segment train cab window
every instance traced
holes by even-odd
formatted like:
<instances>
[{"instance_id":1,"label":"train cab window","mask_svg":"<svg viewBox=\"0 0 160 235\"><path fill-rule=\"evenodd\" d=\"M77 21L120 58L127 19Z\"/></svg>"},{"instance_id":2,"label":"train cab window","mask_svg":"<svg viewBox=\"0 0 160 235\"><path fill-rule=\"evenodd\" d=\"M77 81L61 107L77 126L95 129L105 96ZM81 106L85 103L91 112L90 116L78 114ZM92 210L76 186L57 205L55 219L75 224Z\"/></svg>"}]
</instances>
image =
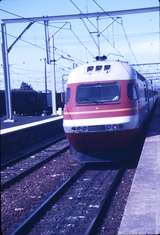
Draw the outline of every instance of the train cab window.
<instances>
[{"instance_id":1,"label":"train cab window","mask_svg":"<svg viewBox=\"0 0 160 235\"><path fill-rule=\"evenodd\" d=\"M65 104L67 104L68 103L70 98L71 92L70 88L68 87L65 93Z\"/></svg>"},{"instance_id":2,"label":"train cab window","mask_svg":"<svg viewBox=\"0 0 160 235\"><path fill-rule=\"evenodd\" d=\"M138 91L136 85L132 83L131 83L129 84L128 85L128 91L127 89L129 99L132 100L137 100L138 98Z\"/></svg>"},{"instance_id":3,"label":"train cab window","mask_svg":"<svg viewBox=\"0 0 160 235\"><path fill-rule=\"evenodd\" d=\"M107 103L114 102L112 103L119 101L120 97L120 87L118 82L113 82L111 83L102 83L79 85L77 88L76 98L76 102L79 104L98 104Z\"/></svg>"},{"instance_id":4,"label":"train cab window","mask_svg":"<svg viewBox=\"0 0 160 235\"><path fill-rule=\"evenodd\" d=\"M94 66L88 66L87 68L87 72L92 71L94 68Z\"/></svg>"},{"instance_id":5,"label":"train cab window","mask_svg":"<svg viewBox=\"0 0 160 235\"><path fill-rule=\"evenodd\" d=\"M96 66L96 71L102 70L102 66L101 65L97 65L99 66Z\"/></svg>"}]
</instances>

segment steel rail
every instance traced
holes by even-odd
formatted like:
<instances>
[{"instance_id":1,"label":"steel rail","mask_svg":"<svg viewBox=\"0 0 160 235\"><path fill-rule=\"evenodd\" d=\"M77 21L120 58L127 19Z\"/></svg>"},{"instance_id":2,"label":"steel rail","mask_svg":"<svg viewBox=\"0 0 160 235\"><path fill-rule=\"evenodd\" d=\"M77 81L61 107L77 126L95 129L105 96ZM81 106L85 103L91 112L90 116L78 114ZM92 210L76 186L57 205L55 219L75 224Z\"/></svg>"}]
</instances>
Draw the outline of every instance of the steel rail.
<instances>
[{"instance_id":1,"label":"steel rail","mask_svg":"<svg viewBox=\"0 0 160 235\"><path fill-rule=\"evenodd\" d=\"M107 189L98 211L94 218L92 220L85 234L83 235L95 235L97 232L97 230L101 224L103 219L104 214L107 213L108 210L111 204L113 198L115 194L117 188L120 182L125 171L125 168L123 168L119 170L118 171L110 187L109 192L108 189Z\"/></svg>"},{"instance_id":2,"label":"steel rail","mask_svg":"<svg viewBox=\"0 0 160 235\"><path fill-rule=\"evenodd\" d=\"M69 145L67 145L64 147L60 150L59 150L53 154L47 157L43 160L42 160L38 163L35 165L30 167L22 172L18 174L14 177L7 181L1 184L1 191L5 190L5 189L18 182L26 176L30 174L35 171L48 162L57 157L62 153L66 151L69 147Z\"/></svg>"},{"instance_id":3,"label":"steel rail","mask_svg":"<svg viewBox=\"0 0 160 235\"><path fill-rule=\"evenodd\" d=\"M27 217L11 235L26 235L31 229L40 219L51 206L58 200L62 197L62 196L75 181L83 174L87 167L83 166L71 177L59 188L54 192L50 194L44 202L34 211Z\"/></svg>"}]
</instances>

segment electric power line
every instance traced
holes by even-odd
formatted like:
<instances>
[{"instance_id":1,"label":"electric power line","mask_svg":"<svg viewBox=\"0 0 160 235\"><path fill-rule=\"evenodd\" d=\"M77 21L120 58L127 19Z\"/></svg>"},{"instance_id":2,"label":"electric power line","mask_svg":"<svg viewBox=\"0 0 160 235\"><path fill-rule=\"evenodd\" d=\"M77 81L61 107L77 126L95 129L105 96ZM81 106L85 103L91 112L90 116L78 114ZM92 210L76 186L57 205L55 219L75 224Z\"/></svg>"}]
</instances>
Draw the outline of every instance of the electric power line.
<instances>
[{"instance_id":1,"label":"electric power line","mask_svg":"<svg viewBox=\"0 0 160 235\"><path fill-rule=\"evenodd\" d=\"M0 8L0 11L4 12L11 15L15 16L19 18L26 18L22 16L11 12ZM49 27L58 28L58 29L61 27L50 25L52 24L48 24ZM44 24L40 22L34 22L36 23L44 26ZM59 23L63 23L65 22L61 22Z\"/></svg>"},{"instance_id":2,"label":"electric power line","mask_svg":"<svg viewBox=\"0 0 160 235\"><path fill-rule=\"evenodd\" d=\"M120 56L122 56L120 51L114 46L113 46L109 40L107 39L103 33L104 32L99 32L99 36L100 34L109 44L112 48L114 48L115 51L119 53ZM70 1L76 8L82 15L83 13L79 7L71 0ZM87 17L88 22L97 30L97 34L98 32L98 30L94 23L89 19ZM112 20L117 22L117 20L119 17L116 18L116 19L112 17L111 17L108 15ZM102 7L101 9L104 11L104 10ZM97 47L98 49L98 46Z\"/></svg>"},{"instance_id":3,"label":"electric power line","mask_svg":"<svg viewBox=\"0 0 160 235\"><path fill-rule=\"evenodd\" d=\"M84 26L88 32L93 41L97 48L98 48L98 45L92 34L91 34L87 25L84 19L81 19L82 22ZM80 13L82 13L82 12L78 6L71 0L69 1L73 4L71 5L75 5L74 6Z\"/></svg>"},{"instance_id":4,"label":"electric power line","mask_svg":"<svg viewBox=\"0 0 160 235\"><path fill-rule=\"evenodd\" d=\"M44 50L46 49L42 47L37 44L33 43L30 42L23 39L19 39L19 40L24 42L28 44L43 50ZM7 35L13 38L17 38L17 37L11 34L7 33ZM1 29L0 31L1 33Z\"/></svg>"},{"instance_id":5,"label":"electric power line","mask_svg":"<svg viewBox=\"0 0 160 235\"><path fill-rule=\"evenodd\" d=\"M44 71L40 70L34 70L26 68L24 68L17 66L15 66L10 69L15 70L19 70L33 73L41 73Z\"/></svg>"},{"instance_id":6,"label":"electric power line","mask_svg":"<svg viewBox=\"0 0 160 235\"><path fill-rule=\"evenodd\" d=\"M121 23L119 23L119 20L118 22L116 18L116 22L120 24L121 26L126 40L131 53L136 62L137 63L138 63L135 55L133 51L129 40L126 32L124 27L122 17L121 19ZM99 8L105 12L105 10L98 4L96 0L92 0ZM113 20L114 18L110 16Z\"/></svg>"},{"instance_id":7,"label":"electric power line","mask_svg":"<svg viewBox=\"0 0 160 235\"><path fill-rule=\"evenodd\" d=\"M46 49L36 44L30 42L23 39L19 39L22 41L35 47L45 50ZM6 13L17 17L23 18L25 18L19 15L3 9L0 9L0 11L2 11ZM60 27L54 26L53 26L50 24L48 24L48 26L56 28L58 28L58 32L64 25ZM69 57L75 59L80 62L83 63L85 62L83 61L82 61L79 59L69 55ZM17 38L17 37L11 34L9 34L7 33L8 36L15 38ZM38 23L44 26L43 23L37 22L35 23ZM71 22L59 22L61 23L65 23L66 24ZM82 43L79 38L80 45L81 44L82 46ZM75 36L77 35L72 31L72 32L74 35ZM65 53L68 57L68 54L63 51L63 53ZM60 50L61 49L55 48L56 50ZM78 35L76 38L78 39ZM69 31L71 28L70 26ZM84 44L83 47L85 46Z\"/></svg>"},{"instance_id":8,"label":"electric power line","mask_svg":"<svg viewBox=\"0 0 160 235\"><path fill-rule=\"evenodd\" d=\"M55 47L55 50L57 50L60 51L61 53L57 52L57 53L59 56L62 56L62 54L65 54L68 57L68 59L72 59L82 64L85 62L73 56L72 56L66 52L63 51L63 50ZM61 54L61 53L63 53Z\"/></svg>"},{"instance_id":9,"label":"electric power line","mask_svg":"<svg viewBox=\"0 0 160 235\"><path fill-rule=\"evenodd\" d=\"M135 55L133 51L129 40L126 32L124 26L123 22L122 20L121 25L122 29L126 40L131 53L136 62L137 63L138 63Z\"/></svg>"},{"instance_id":10,"label":"electric power line","mask_svg":"<svg viewBox=\"0 0 160 235\"><path fill-rule=\"evenodd\" d=\"M93 54L85 45L79 38L77 34L71 29L70 29L72 33L78 41L86 50L93 58L94 56Z\"/></svg>"},{"instance_id":11,"label":"electric power line","mask_svg":"<svg viewBox=\"0 0 160 235\"><path fill-rule=\"evenodd\" d=\"M98 4L96 0L92 0L101 10L105 12L105 10ZM112 18L110 19L115 20L115 18L111 16L108 14L107 14L109 18Z\"/></svg>"}]
</instances>

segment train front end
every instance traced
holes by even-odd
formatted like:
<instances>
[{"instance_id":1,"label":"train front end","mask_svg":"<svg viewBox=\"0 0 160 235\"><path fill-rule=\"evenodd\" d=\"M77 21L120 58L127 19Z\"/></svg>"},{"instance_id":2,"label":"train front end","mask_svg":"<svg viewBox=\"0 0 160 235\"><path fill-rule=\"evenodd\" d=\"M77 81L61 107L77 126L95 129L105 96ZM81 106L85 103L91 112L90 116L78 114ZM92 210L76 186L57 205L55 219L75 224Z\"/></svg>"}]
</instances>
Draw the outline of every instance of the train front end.
<instances>
[{"instance_id":1,"label":"train front end","mask_svg":"<svg viewBox=\"0 0 160 235\"><path fill-rule=\"evenodd\" d=\"M94 64L90 65L81 66L72 72L69 78L66 94L66 102L64 112L64 121L63 123L65 132L71 146L79 152L86 153L98 153L110 150L119 150L130 146L135 138L138 130L139 116L137 113L138 108L133 96L135 95L133 90L136 85L135 82L135 74L126 63L114 62L95 62ZM129 79L131 76L132 80Z\"/></svg>"}]
</instances>

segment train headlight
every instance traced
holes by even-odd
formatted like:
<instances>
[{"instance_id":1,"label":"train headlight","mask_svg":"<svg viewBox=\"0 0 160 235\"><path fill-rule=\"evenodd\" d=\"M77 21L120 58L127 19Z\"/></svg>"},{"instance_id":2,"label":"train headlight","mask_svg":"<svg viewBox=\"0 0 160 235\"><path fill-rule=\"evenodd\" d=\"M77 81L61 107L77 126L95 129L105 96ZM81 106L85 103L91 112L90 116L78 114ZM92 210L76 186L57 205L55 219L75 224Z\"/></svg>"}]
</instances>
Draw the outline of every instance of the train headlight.
<instances>
[{"instance_id":1,"label":"train headlight","mask_svg":"<svg viewBox=\"0 0 160 235\"><path fill-rule=\"evenodd\" d=\"M109 124L105 126L106 131L113 131L122 130L123 128L123 124Z\"/></svg>"},{"instance_id":2,"label":"train headlight","mask_svg":"<svg viewBox=\"0 0 160 235\"><path fill-rule=\"evenodd\" d=\"M105 126L106 130L112 130L112 125L107 125Z\"/></svg>"},{"instance_id":3,"label":"train headlight","mask_svg":"<svg viewBox=\"0 0 160 235\"><path fill-rule=\"evenodd\" d=\"M114 130L118 130L119 129L119 125L115 124L113 125L112 126L113 131Z\"/></svg>"},{"instance_id":4,"label":"train headlight","mask_svg":"<svg viewBox=\"0 0 160 235\"><path fill-rule=\"evenodd\" d=\"M101 132L110 131L108 132L113 131L118 131L123 130L124 126L123 124L106 124L108 125L98 126L81 126L73 127L71 128L73 132L78 133L94 132Z\"/></svg>"},{"instance_id":5,"label":"train headlight","mask_svg":"<svg viewBox=\"0 0 160 235\"><path fill-rule=\"evenodd\" d=\"M88 130L87 126L79 126L77 127L72 127L72 131L77 132L75 133L82 132L87 132Z\"/></svg>"},{"instance_id":6,"label":"train headlight","mask_svg":"<svg viewBox=\"0 0 160 235\"><path fill-rule=\"evenodd\" d=\"M83 126L85 127L82 127L83 131L85 131L85 132L88 130L87 126Z\"/></svg>"}]
</instances>

